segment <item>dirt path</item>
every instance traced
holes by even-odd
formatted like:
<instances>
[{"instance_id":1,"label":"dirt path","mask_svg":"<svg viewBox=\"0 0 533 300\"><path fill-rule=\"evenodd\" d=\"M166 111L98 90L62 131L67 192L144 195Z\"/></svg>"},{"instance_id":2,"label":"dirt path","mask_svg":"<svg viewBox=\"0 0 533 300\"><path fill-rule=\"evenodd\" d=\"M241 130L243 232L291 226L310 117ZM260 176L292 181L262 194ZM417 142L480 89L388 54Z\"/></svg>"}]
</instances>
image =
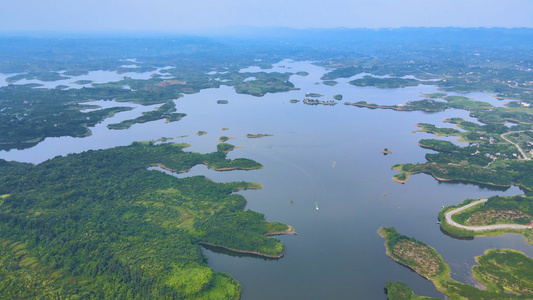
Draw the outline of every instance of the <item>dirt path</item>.
<instances>
[{"instance_id":1,"label":"dirt path","mask_svg":"<svg viewBox=\"0 0 533 300\"><path fill-rule=\"evenodd\" d=\"M527 229L532 227L528 225L508 224L487 225L485 226L468 226L460 224L452 220L452 215L459 212L481 203L485 203L489 199L480 199L482 200L475 201L469 204L464 206L445 213L445 218L447 223L453 226L464 229L468 230L477 231L489 230L502 229Z\"/></svg>"}]
</instances>

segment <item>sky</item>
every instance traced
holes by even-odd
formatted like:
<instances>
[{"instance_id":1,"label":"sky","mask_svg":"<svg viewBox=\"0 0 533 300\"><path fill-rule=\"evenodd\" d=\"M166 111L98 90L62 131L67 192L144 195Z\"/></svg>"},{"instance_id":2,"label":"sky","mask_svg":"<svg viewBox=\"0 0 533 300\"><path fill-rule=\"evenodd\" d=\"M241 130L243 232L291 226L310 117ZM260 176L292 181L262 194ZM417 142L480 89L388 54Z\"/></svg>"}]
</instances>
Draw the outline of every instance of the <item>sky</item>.
<instances>
[{"instance_id":1,"label":"sky","mask_svg":"<svg viewBox=\"0 0 533 300\"><path fill-rule=\"evenodd\" d=\"M335 28L339 27L356 28L436 27L533 27L533 0L320 0L142 0L2 0L0 12L0 31L144 31L191 32L198 30L237 26L307 28Z\"/></svg>"}]
</instances>

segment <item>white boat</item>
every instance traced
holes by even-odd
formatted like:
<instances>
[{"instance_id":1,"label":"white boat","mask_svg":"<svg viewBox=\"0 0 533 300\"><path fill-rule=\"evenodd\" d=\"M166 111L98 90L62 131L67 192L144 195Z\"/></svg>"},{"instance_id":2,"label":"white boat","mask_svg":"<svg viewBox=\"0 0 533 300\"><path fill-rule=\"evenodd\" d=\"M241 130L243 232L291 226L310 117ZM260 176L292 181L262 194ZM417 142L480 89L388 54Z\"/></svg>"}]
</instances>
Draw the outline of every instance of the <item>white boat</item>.
<instances>
[{"instance_id":1,"label":"white boat","mask_svg":"<svg viewBox=\"0 0 533 300\"><path fill-rule=\"evenodd\" d=\"M318 203L319 202L315 202L315 206L317 211L319 210Z\"/></svg>"}]
</instances>

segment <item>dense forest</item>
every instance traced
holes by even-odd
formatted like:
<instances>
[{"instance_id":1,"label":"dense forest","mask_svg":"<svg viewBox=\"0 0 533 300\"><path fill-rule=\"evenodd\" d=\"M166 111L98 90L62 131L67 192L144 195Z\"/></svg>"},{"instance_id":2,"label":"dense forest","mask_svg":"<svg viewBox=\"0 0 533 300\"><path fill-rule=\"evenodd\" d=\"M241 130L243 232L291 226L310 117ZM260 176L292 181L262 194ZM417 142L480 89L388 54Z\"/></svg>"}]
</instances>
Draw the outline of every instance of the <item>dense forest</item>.
<instances>
[{"instance_id":1,"label":"dense forest","mask_svg":"<svg viewBox=\"0 0 533 300\"><path fill-rule=\"evenodd\" d=\"M1 269L0 294L10 298L38 298L42 297L69 298L74 295L86 298L112 299L183 298L238 299L240 294L240 285L227 275L214 272L209 267L197 243L212 243L234 249L278 256L285 251L281 242L264 234L287 225L276 223L269 225L262 214L243 210L247 202L242 196L232 193L242 189L259 188L258 184L244 182L216 183L202 176L179 179L147 167L157 164L183 172L197 164L249 169L251 165L261 166L248 160L227 160L223 152L204 154L184 152L180 144L133 143L132 145L53 158L38 165L0 161L0 232Z\"/></svg>"}]
</instances>

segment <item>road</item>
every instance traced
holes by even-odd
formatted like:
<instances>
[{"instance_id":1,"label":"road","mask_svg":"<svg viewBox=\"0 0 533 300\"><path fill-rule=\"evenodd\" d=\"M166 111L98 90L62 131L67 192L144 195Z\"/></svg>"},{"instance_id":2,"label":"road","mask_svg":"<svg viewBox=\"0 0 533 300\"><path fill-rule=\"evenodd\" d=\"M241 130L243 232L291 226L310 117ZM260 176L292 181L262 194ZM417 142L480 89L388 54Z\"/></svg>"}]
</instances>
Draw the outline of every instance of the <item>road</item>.
<instances>
[{"instance_id":1,"label":"road","mask_svg":"<svg viewBox=\"0 0 533 300\"><path fill-rule=\"evenodd\" d=\"M525 132L523 131L517 131L515 132L510 132L503 134L500 135L502 139L503 139L508 142L514 145L520 152L521 153L524 160L530 160L530 159L526 154L521 148L518 144L514 143L505 137L505 135L512 133L516 133Z\"/></svg>"},{"instance_id":2,"label":"road","mask_svg":"<svg viewBox=\"0 0 533 300\"><path fill-rule=\"evenodd\" d=\"M451 216L454 214L469 208L478 204L487 202L488 199L480 199L462 207L453 210L445 213L445 218L447 223L453 226L464 229L468 230L477 231L489 230L502 229L527 229L532 227L528 225L506 224L489 225L483 226L468 226L460 224L452 220Z\"/></svg>"}]
</instances>

